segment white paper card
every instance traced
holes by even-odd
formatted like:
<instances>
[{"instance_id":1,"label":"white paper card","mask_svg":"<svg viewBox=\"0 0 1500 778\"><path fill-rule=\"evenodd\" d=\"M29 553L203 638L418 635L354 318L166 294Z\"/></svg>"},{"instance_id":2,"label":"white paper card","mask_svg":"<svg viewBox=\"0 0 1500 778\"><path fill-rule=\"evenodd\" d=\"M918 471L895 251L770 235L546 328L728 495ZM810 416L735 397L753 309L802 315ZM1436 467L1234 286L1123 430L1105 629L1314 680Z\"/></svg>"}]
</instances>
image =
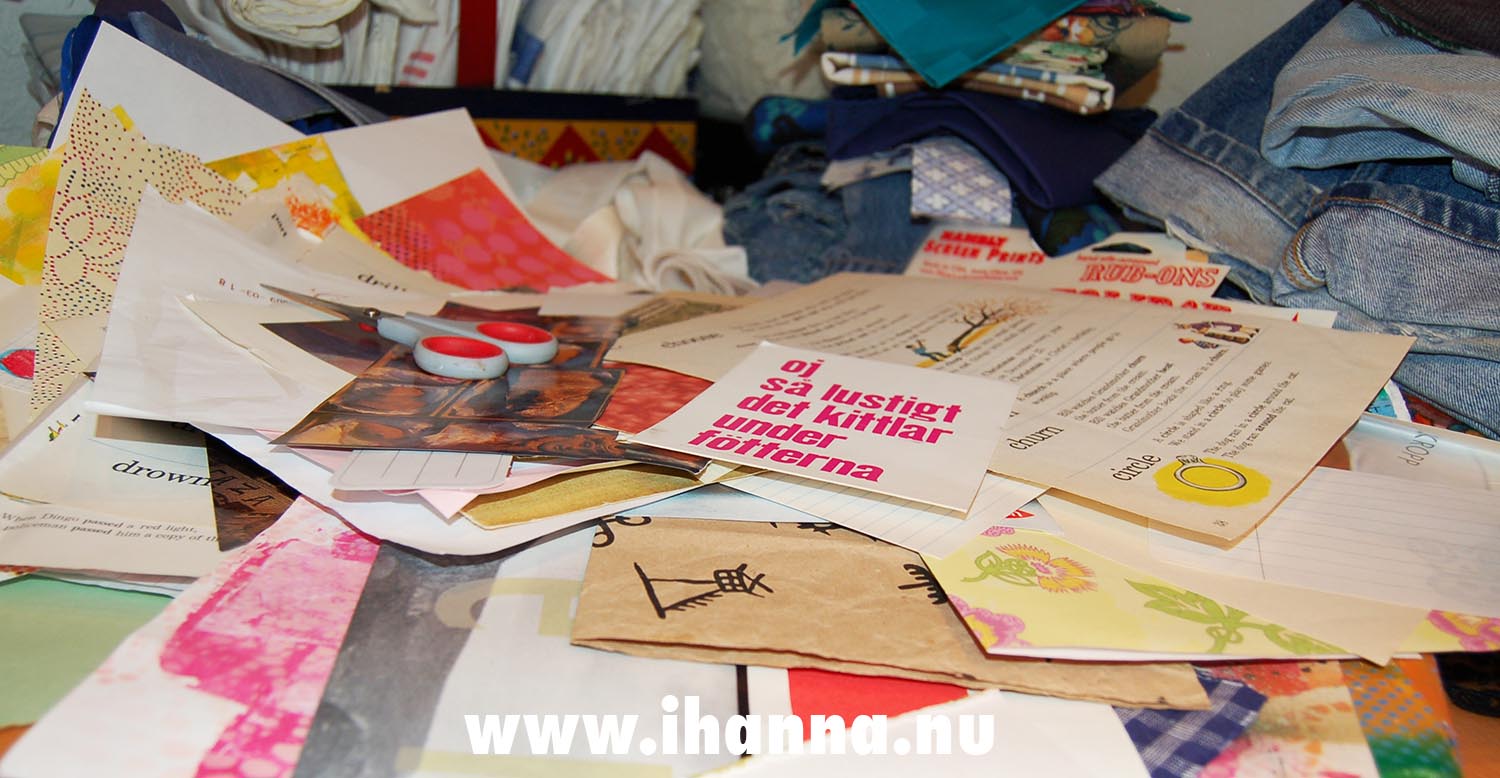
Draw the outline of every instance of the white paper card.
<instances>
[{"instance_id":1,"label":"white paper card","mask_svg":"<svg viewBox=\"0 0 1500 778\"><path fill-rule=\"evenodd\" d=\"M100 24L72 92L80 95L85 89L106 108L122 105L137 129L153 141L192 153L204 160L214 160L295 140L304 136L281 121L108 24ZM52 146L65 142L72 117L71 103L61 116Z\"/></svg>"},{"instance_id":2,"label":"white paper card","mask_svg":"<svg viewBox=\"0 0 1500 778\"><path fill-rule=\"evenodd\" d=\"M512 459L509 455L465 452L363 449L353 451L330 481L335 488L353 490L448 489L477 491L494 488L505 481Z\"/></svg>"},{"instance_id":3,"label":"white paper card","mask_svg":"<svg viewBox=\"0 0 1500 778\"><path fill-rule=\"evenodd\" d=\"M263 283L321 294L345 294L378 305L374 292L362 282L314 273L282 260L211 215L186 205L172 205L149 188L143 196L113 303L91 409L101 413L184 422L220 424L279 430L288 429L329 396L328 385L308 381L300 374L285 374L224 339L179 301L180 297L269 305L277 299L259 285ZM323 370L337 376L338 370L324 366Z\"/></svg>"},{"instance_id":4,"label":"white paper card","mask_svg":"<svg viewBox=\"0 0 1500 778\"><path fill-rule=\"evenodd\" d=\"M198 577L213 569L221 558L215 532L191 525L135 521L101 513L59 505L22 503L0 495L0 565L15 565L74 570L92 570L159 575Z\"/></svg>"},{"instance_id":5,"label":"white paper card","mask_svg":"<svg viewBox=\"0 0 1500 778\"><path fill-rule=\"evenodd\" d=\"M968 511L1017 394L1014 384L763 343L730 372L667 419L632 438L642 443L961 511Z\"/></svg>"},{"instance_id":6,"label":"white paper card","mask_svg":"<svg viewBox=\"0 0 1500 778\"><path fill-rule=\"evenodd\" d=\"M94 384L82 379L64 398L44 411L41 417L0 456L0 491L32 501L57 503L143 521L189 524L213 535L215 524L208 463L201 433L159 422L96 415L83 408Z\"/></svg>"},{"instance_id":7,"label":"white paper card","mask_svg":"<svg viewBox=\"0 0 1500 778\"><path fill-rule=\"evenodd\" d=\"M329 483L328 471L287 447L274 445L253 431L203 424L203 430L270 470L304 496L334 512L361 532L422 551L437 554L477 555L492 553L524 544L570 528L587 521L660 498L656 495L494 529L485 529L468 520L447 521L447 515L436 511L417 495L387 495L382 493L336 492Z\"/></svg>"},{"instance_id":8,"label":"white paper card","mask_svg":"<svg viewBox=\"0 0 1500 778\"><path fill-rule=\"evenodd\" d=\"M733 488L726 483L715 483L706 485L678 495L620 512L619 516L663 518L688 518L741 521L804 523L820 521L819 517L799 511L777 502L759 497Z\"/></svg>"}]
</instances>

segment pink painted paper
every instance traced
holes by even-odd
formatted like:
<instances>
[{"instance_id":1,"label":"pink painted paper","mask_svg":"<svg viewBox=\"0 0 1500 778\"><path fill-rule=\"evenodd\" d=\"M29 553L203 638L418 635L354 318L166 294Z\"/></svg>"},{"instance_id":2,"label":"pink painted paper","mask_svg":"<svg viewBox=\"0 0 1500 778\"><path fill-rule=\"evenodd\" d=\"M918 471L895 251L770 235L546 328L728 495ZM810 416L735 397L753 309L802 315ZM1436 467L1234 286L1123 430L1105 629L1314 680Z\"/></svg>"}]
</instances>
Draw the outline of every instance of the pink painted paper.
<instances>
[{"instance_id":1,"label":"pink painted paper","mask_svg":"<svg viewBox=\"0 0 1500 778\"><path fill-rule=\"evenodd\" d=\"M307 736L307 731L378 547L311 502L300 498L278 522L184 591L156 617L127 638L104 663L57 704L4 757L4 774L18 778L155 778L165 775L264 778L289 775Z\"/></svg>"},{"instance_id":2,"label":"pink painted paper","mask_svg":"<svg viewBox=\"0 0 1500 778\"><path fill-rule=\"evenodd\" d=\"M415 269L429 272L437 279L469 289L482 290L527 287L540 292L555 287L614 280L570 257L533 227L513 202L479 169L356 221L360 228L396 260Z\"/></svg>"},{"instance_id":3,"label":"pink painted paper","mask_svg":"<svg viewBox=\"0 0 1500 778\"><path fill-rule=\"evenodd\" d=\"M197 778L272 778L292 773L379 544L355 533L303 499L275 525L277 539L256 544L213 593L187 616L164 646L160 660L163 671L192 678L196 689L246 706L199 765ZM288 538L281 524L292 520L295 535Z\"/></svg>"}]
</instances>

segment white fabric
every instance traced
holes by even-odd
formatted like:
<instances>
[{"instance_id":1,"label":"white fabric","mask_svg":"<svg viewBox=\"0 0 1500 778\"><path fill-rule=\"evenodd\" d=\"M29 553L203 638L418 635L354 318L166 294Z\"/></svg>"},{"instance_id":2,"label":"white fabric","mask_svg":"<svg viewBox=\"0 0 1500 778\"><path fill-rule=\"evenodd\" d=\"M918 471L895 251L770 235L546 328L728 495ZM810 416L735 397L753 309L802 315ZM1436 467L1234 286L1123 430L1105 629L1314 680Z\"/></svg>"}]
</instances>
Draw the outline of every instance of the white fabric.
<instances>
[{"instance_id":1,"label":"white fabric","mask_svg":"<svg viewBox=\"0 0 1500 778\"><path fill-rule=\"evenodd\" d=\"M655 290L686 290L737 295L757 286L748 276L748 261L743 248L726 246L722 237L722 208L696 189L680 171L658 155L649 152L634 161L569 165L551 176L525 206L537 227L581 262L620 281Z\"/></svg>"},{"instance_id":2,"label":"white fabric","mask_svg":"<svg viewBox=\"0 0 1500 778\"><path fill-rule=\"evenodd\" d=\"M701 14L704 27L700 46L702 54L695 90L703 114L712 118L736 121L743 119L757 100L764 95L780 95L816 99L828 97L829 89L819 69L820 42L816 40L799 54L794 52L794 41L782 37L796 28L812 0L703 0Z\"/></svg>"},{"instance_id":3,"label":"white fabric","mask_svg":"<svg viewBox=\"0 0 1500 778\"><path fill-rule=\"evenodd\" d=\"M458 0L164 0L188 30L228 52L264 62L320 84L452 86L456 83L459 16ZM685 95L688 75L698 63L704 25L698 16L699 0L496 0L494 86L504 87L510 74L510 42L519 27L545 44L527 83L510 85L533 90L672 96Z\"/></svg>"},{"instance_id":4,"label":"white fabric","mask_svg":"<svg viewBox=\"0 0 1500 778\"><path fill-rule=\"evenodd\" d=\"M398 29L394 68L395 84L403 86L450 86L456 83L459 15L458 3L445 1L436 4L434 21L429 24L414 24L403 22Z\"/></svg>"},{"instance_id":5,"label":"white fabric","mask_svg":"<svg viewBox=\"0 0 1500 778\"><path fill-rule=\"evenodd\" d=\"M697 62L697 52L704 25L698 20L699 0L530 0L519 24L528 34L543 41L544 49L524 87L538 90L671 96L684 94L687 74Z\"/></svg>"},{"instance_id":6,"label":"white fabric","mask_svg":"<svg viewBox=\"0 0 1500 778\"><path fill-rule=\"evenodd\" d=\"M220 0L220 7L231 21L242 29L267 39L310 48L331 48L340 45L341 35L335 23L360 5L361 0Z\"/></svg>"}]
</instances>

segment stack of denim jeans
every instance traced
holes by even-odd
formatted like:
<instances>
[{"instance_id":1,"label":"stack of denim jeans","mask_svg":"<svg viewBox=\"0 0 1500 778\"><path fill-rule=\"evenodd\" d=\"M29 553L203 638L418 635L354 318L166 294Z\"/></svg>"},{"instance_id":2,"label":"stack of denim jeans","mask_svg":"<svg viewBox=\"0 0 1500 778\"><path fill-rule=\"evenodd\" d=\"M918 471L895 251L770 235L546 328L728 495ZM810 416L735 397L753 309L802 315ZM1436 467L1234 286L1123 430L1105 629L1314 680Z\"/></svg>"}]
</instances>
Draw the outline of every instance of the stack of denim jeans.
<instances>
[{"instance_id":1,"label":"stack of denim jeans","mask_svg":"<svg viewBox=\"0 0 1500 778\"><path fill-rule=\"evenodd\" d=\"M1132 215L1158 224L1232 268L1229 278L1259 302L1339 311L1337 327L1410 336L1417 341L1395 375L1398 382L1490 437L1500 437L1500 203L1500 90L1500 59L1477 51L1449 52L1401 32L1362 7L1333 0L1318 0L1153 125L1145 137L1094 182Z\"/></svg>"}]
</instances>

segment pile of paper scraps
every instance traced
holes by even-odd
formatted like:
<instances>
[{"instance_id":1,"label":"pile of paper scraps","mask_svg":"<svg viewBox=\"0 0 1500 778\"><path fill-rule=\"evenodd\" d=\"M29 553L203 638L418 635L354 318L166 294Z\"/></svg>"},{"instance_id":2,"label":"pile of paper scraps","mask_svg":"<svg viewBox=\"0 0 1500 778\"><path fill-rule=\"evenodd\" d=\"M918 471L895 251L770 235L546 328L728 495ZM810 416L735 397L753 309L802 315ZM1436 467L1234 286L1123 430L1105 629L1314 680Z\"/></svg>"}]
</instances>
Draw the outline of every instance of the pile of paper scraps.
<instances>
[{"instance_id":1,"label":"pile of paper scraps","mask_svg":"<svg viewBox=\"0 0 1500 778\"><path fill-rule=\"evenodd\" d=\"M0 727L35 723L0 761L0 776L584 774L895 772L930 760L945 775L1212 776L1379 775L1399 760L1420 758L1431 776L1458 774L1440 697L1420 692L1398 657L1500 649L1499 524L1500 444L1403 420L1386 384L1411 340L1331 329L1331 315L1212 298L1224 272L1164 236L1129 234L1069 257L1045 258L1021 230L938 224L906 276L839 274L802 287L740 295L639 292L613 267L581 262L541 230L462 110L305 137L104 26L49 149L5 150L8 250L0 260L0 394L9 443L0 458L1 590ZM295 302L267 286L387 312L536 327L556 342L556 356L478 381L432 375L382 329ZM736 755L753 736L739 716L800 715L811 743L868 715L886 715L889 737L936 738L918 716L978 716L983 756ZM600 752L579 736L561 753L520 737L505 755L486 722L540 716L635 715L637 748ZM807 722L840 715L823 733Z\"/></svg>"}]
</instances>

